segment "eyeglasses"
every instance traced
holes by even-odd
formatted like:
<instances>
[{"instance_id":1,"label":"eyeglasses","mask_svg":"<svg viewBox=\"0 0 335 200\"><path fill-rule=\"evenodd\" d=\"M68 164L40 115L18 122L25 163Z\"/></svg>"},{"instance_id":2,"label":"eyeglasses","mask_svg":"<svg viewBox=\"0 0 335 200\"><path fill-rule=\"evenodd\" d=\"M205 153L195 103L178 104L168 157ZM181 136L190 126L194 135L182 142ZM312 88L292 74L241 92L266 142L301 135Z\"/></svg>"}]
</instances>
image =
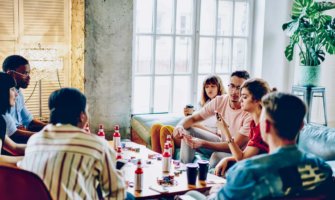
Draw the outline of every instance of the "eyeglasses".
<instances>
[{"instance_id":1,"label":"eyeglasses","mask_svg":"<svg viewBox=\"0 0 335 200\"><path fill-rule=\"evenodd\" d=\"M228 88L232 90L233 89L234 89L239 91L241 87L239 86L235 86L234 84L230 84L229 83Z\"/></svg>"},{"instance_id":2,"label":"eyeglasses","mask_svg":"<svg viewBox=\"0 0 335 200\"><path fill-rule=\"evenodd\" d=\"M25 77L30 75L30 72L21 73L13 70L10 70L10 72L12 72L22 76Z\"/></svg>"}]
</instances>

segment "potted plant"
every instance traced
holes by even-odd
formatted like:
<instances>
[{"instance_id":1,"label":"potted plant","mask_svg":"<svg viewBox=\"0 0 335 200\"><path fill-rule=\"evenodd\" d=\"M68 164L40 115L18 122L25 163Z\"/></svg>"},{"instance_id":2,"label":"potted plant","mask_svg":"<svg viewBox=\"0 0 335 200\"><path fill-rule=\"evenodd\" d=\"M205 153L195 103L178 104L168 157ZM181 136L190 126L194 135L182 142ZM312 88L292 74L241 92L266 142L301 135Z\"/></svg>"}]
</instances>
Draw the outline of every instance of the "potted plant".
<instances>
[{"instance_id":1,"label":"potted plant","mask_svg":"<svg viewBox=\"0 0 335 200\"><path fill-rule=\"evenodd\" d=\"M317 86L319 81L320 73L320 65L325 59L325 52L331 54L335 54L335 19L331 16L323 13L325 11L330 10L335 8L335 3L329 2L323 2L312 0L294 0L292 8L292 13L290 21L282 25L282 28L290 38L290 42L285 51L286 58L290 61L293 59L295 45L299 47L300 69L299 85L306 86Z\"/></svg>"}]
</instances>

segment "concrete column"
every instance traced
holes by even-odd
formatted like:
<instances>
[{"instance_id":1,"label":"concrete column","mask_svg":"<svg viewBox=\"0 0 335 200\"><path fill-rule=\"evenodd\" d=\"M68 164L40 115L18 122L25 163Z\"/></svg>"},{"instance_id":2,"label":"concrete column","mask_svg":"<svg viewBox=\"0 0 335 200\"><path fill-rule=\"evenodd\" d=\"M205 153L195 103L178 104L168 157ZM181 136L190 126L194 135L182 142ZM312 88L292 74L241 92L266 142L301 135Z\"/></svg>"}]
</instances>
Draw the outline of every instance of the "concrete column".
<instances>
[{"instance_id":1,"label":"concrete column","mask_svg":"<svg viewBox=\"0 0 335 200\"><path fill-rule=\"evenodd\" d=\"M88 99L91 129L96 131L99 123L104 124L108 139L115 124L120 124L122 135L129 134L131 108L132 74L132 55L133 21L133 0L87 0L85 3L85 93Z\"/></svg>"}]
</instances>

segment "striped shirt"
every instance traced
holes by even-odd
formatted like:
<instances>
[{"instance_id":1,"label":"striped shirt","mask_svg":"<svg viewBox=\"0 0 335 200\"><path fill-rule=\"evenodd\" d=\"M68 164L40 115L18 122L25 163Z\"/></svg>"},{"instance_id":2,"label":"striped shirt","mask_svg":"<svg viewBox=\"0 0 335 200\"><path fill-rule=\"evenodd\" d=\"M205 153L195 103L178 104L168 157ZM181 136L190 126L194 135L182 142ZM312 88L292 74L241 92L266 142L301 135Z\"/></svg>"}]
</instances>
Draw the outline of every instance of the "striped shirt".
<instances>
[{"instance_id":1,"label":"striped shirt","mask_svg":"<svg viewBox=\"0 0 335 200\"><path fill-rule=\"evenodd\" d=\"M103 197L107 199L124 199L126 193L124 180L115 166L116 160L115 155L115 151L110 148L108 142L96 136L88 134L83 130L71 125L56 125L56 126L49 124L43 130L38 133L33 135L28 141L24 158L19 165L22 168L35 173L42 179L52 195L53 199L59 199L63 200L72 199L98 199L97 186L100 185Z\"/></svg>"}]
</instances>

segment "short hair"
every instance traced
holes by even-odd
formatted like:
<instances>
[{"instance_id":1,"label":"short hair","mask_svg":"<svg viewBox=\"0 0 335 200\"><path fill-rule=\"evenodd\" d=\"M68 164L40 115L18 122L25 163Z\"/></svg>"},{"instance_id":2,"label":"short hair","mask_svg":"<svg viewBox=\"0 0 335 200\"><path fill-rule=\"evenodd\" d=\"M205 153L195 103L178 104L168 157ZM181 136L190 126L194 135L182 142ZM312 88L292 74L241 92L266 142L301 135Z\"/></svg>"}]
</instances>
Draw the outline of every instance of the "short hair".
<instances>
[{"instance_id":1,"label":"short hair","mask_svg":"<svg viewBox=\"0 0 335 200\"><path fill-rule=\"evenodd\" d=\"M252 96L253 99L259 101L261 101L262 97L271 91L269 84L264 80L259 78L255 78L244 81L240 88L241 91L244 87L245 88L249 91Z\"/></svg>"},{"instance_id":2,"label":"short hair","mask_svg":"<svg viewBox=\"0 0 335 200\"><path fill-rule=\"evenodd\" d=\"M17 86L15 81L11 76L6 73L2 72L0 72L0 114L2 115L10 111L11 106L10 103L10 88Z\"/></svg>"},{"instance_id":3,"label":"short hair","mask_svg":"<svg viewBox=\"0 0 335 200\"><path fill-rule=\"evenodd\" d=\"M245 79L246 80L250 78L250 77L249 73L245 70L237 70L239 71L234 71L231 75L232 78L234 76Z\"/></svg>"},{"instance_id":4,"label":"short hair","mask_svg":"<svg viewBox=\"0 0 335 200\"><path fill-rule=\"evenodd\" d=\"M52 93L49 98L50 119L50 123L55 124L59 123L64 124L70 124L76 127L79 121L80 115L83 111L85 114L86 104L86 99L85 95L81 93L78 89L72 88L63 88L58 90L57 90Z\"/></svg>"},{"instance_id":5,"label":"short hair","mask_svg":"<svg viewBox=\"0 0 335 200\"><path fill-rule=\"evenodd\" d=\"M7 72L9 70L14 70L14 71L20 66L24 65L29 64L28 60L23 57L19 55L10 55L12 56L8 56L4 61L2 67L4 72Z\"/></svg>"},{"instance_id":6,"label":"short hair","mask_svg":"<svg viewBox=\"0 0 335 200\"><path fill-rule=\"evenodd\" d=\"M271 119L274 126L277 131L277 135L283 139L294 140L296 137L301 127L307 109L305 103L301 99L296 96L289 94L277 92L272 92L274 93L270 93L263 97L262 102L264 110L265 108L266 113Z\"/></svg>"},{"instance_id":7,"label":"short hair","mask_svg":"<svg viewBox=\"0 0 335 200\"><path fill-rule=\"evenodd\" d=\"M206 77L206 78L203 82L202 93L201 98L200 105L203 106L206 104L207 100L209 100L210 99L206 93L205 88L206 85L211 84L216 85L218 89L218 94L216 95L221 95L225 93L225 92L222 81L220 77L216 75L210 75Z\"/></svg>"}]
</instances>

